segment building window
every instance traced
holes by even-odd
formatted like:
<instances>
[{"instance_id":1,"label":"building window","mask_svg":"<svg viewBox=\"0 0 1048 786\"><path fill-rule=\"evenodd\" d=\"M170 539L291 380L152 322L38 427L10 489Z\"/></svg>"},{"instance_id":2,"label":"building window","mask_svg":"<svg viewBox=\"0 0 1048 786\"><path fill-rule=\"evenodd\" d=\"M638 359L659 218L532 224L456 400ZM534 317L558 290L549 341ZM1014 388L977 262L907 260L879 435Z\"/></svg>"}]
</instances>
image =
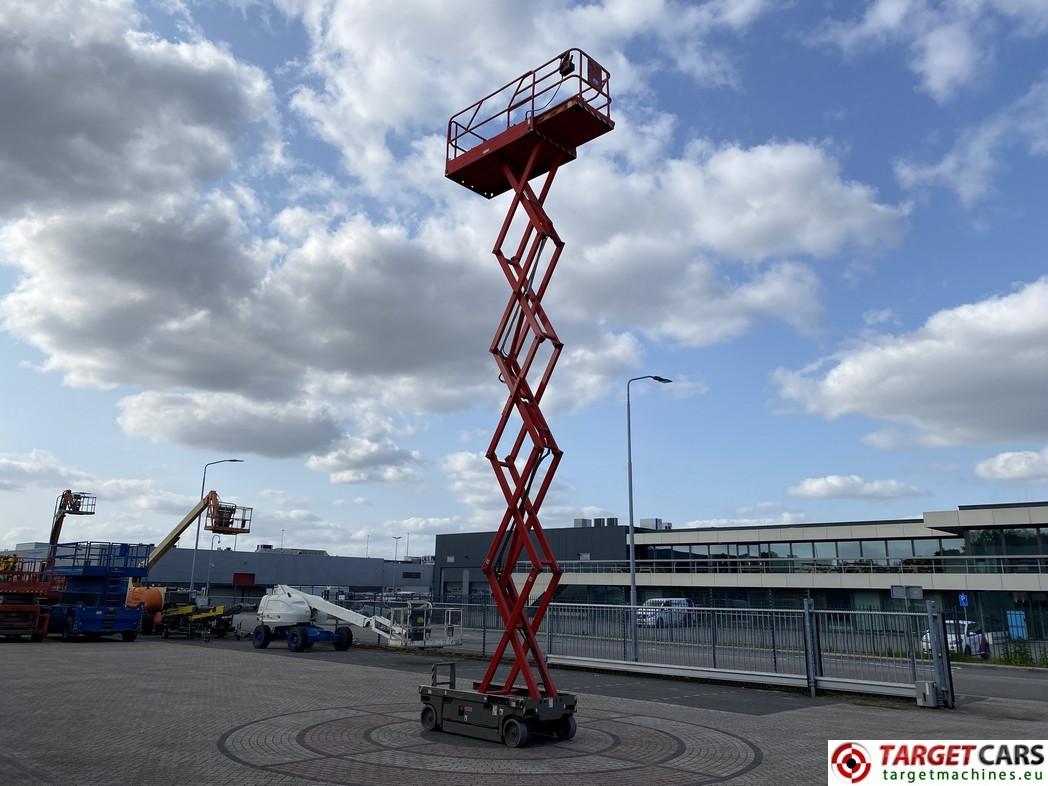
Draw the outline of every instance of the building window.
<instances>
[{"instance_id":1,"label":"building window","mask_svg":"<svg viewBox=\"0 0 1048 786\"><path fill-rule=\"evenodd\" d=\"M725 544L710 544L710 555L711 559L718 559L723 560L728 558L728 546Z\"/></svg>"},{"instance_id":2,"label":"building window","mask_svg":"<svg viewBox=\"0 0 1048 786\"><path fill-rule=\"evenodd\" d=\"M818 541L814 543L815 549L815 555L817 559L835 559L837 556L837 545L836 541Z\"/></svg>"},{"instance_id":3,"label":"building window","mask_svg":"<svg viewBox=\"0 0 1048 786\"><path fill-rule=\"evenodd\" d=\"M861 542L863 559L883 561L887 558L887 554L885 541L881 540L865 540Z\"/></svg>"},{"instance_id":4,"label":"building window","mask_svg":"<svg viewBox=\"0 0 1048 786\"><path fill-rule=\"evenodd\" d=\"M790 545L791 556L795 558L804 559L812 559L813 555L812 542L792 542Z\"/></svg>"},{"instance_id":5,"label":"building window","mask_svg":"<svg viewBox=\"0 0 1048 786\"><path fill-rule=\"evenodd\" d=\"M771 543L762 545L762 555L774 561L769 564L769 569L774 572L785 572L789 570L789 566L784 560L789 556L790 550L788 543Z\"/></svg>"},{"instance_id":6,"label":"building window","mask_svg":"<svg viewBox=\"0 0 1048 786\"><path fill-rule=\"evenodd\" d=\"M400 575L405 579L421 579L421 572L417 571L405 571Z\"/></svg>"},{"instance_id":7,"label":"building window","mask_svg":"<svg viewBox=\"0 0 1048 786\"><path fill-rule=\"evenodd\" d=\"M978 530L970 530L968 534L968 538L970 546L970 553L974 555L988 555L997 556L1003 554L1003 543L1001 530L993 529L980 529Z\"/></svg>"},{"instance_id":8,"label":"building window","mask_svg":"<svg viewBox=\"0 0 1048 786\"><path fill-rule=\"evenodd\" d=\"M860 558L860 541L853 541L845 540L837 542L837 554L841 559L856 560ZM832 554L826 554L825 556L833 556ZM824 556L821 554L818 556Z\"/></svg>"},{"instance_id":9,"label":"building window","mask_svg":"<svg viewBox=\"0 0 1048 786\"><path fill-rule=\"evenodd\" d=\"M920 538L913 540L914 552L916 557L930 557L938 555L940 551L940 544L939 539Z\"/></svg>"},{"instance_id":10,"label":"building window","mask_svg":"<svg viewBox=\"0 0 1048 786\"><path fill-rule=\"evenodd\" d=\"M1037 533L1036 529L1030 528L1003 529L1004 551L1005 555L1029 555L1041 553L1038 547Z\"/></svg>"},{"instance_id":11,"label":"building window","mask_svg":"<svg viewBox=\"0 0 1048 786\"><path fill-rule=\"evenodd\" d=\"M912 541L908 539L903 540L888 540L887 545L888 557L895 559L904 559L912 557L914 554Z\"/></svg>"},{"instance_id":12,"label":"building window","mask_svg":"<svg viewBox=\"0 0 1048 786\"><path fill-rule=\"evenodd\" d=\"M965 542L963 538L945 538L941 540L941 554L944 556L964 556L966 553Z\"/></svg>"}]
</instances>

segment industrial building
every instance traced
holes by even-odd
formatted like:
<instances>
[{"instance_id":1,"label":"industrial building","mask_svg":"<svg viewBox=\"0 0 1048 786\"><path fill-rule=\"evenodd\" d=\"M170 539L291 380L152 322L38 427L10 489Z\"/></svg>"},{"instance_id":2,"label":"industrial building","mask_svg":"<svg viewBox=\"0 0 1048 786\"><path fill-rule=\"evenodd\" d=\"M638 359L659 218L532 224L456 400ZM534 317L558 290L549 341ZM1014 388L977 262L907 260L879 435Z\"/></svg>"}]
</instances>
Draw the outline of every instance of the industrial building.
<instances>
[{"instance_id":1,"label":"industrial building","mask_svg":"<svg viewBox=\"0 0 1048 786\"><path fill-rule=\"evenodd\" d=\"M901 608L906 601L891 597L893 587L920 587L923 598L938 600L944 608L1000 627L1009 612L1019 611L1030 636L1048 638L1048 502L960 506L955 510L925 512L920 518L785 525L678 529L657 519L643 519L636 532L636 576L639 602L657 597L690 597L699 605L750 607L796 607L808 596L821 608L884 610ZM556 598L559 602L624 603L630 592L628 526L589 526L581 519L571 528L545 530L564 572ZM488 533L437 535L433 590L436 597L455 602L485 602L488 588L480 569L492 534ZM535 591L545 585L540 575Z\"/></svg>"},{"instance_id":2,"label":"industrial building","mask_svg":"<svg viewBox=\"0 0 1048 786\"><path fill-rule=\"evenodd\" d=\"M413 558L394 561L378 558L331 556L320 550L261 547L257 551L199 550L196 563L195 583L200 590L209 584L211 598L220 601L255 601L274 585L284 583L338 599L339 595L369 594L393 591L428 594L432 583L432 564L427 560ZM148 582L156 585L188 588L193 552L192 548L173 548L150 570ZM21 557L36 558L46 555L47 543L22 543L14 549Z\"/></svg>"}]
</instances>

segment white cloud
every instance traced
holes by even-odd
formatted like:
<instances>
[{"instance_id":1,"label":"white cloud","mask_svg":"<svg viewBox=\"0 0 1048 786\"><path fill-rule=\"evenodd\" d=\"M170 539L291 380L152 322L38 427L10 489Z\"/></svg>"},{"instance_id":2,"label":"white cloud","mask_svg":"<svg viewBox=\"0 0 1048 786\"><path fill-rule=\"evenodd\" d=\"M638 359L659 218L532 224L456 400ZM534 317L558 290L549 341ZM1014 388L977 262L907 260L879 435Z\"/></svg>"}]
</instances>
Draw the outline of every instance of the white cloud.
<instances>
[{"instance_id":1,"label":"white cloud","mask_svg":"<svg viewBox=\"0 0 1048 786\"><path fill-rule=\"evenodd\" d=\"M920 439L942 444L953 444L1048 437L1048 399L1041 392L1048 388L1048 279L1041 279L1005 296L994 296L978 302L940 311L929 318L923 327L909 334L873 336L799 372L779 369L772 375L782 397L803 407L805 411L830 419L855 414L916 428Z\"/></svg>"},{"instance_id":2,"label":"white cloud","mask_svg":"<svg viewBox=\"0 0 1048 786\"><path fill-rule=\"evenodd\" d=\"M1031 36L1048 32L1048 10L1041 0L963 0L959 2L937 2L933 0L872 0L866 6L860 19L847 22L836 20L824 25L815 40L840 48L848 56L864 50L900 44L909 50L909 67L920 78L923 89L939 102L948 101L992 67L996 51L994 32L1006 20L1014 35Z\"/></svg>"},{"instance_id":3,"label":"white cloud","mask_svg":"<svg viewBox=\"0 0 1048 786\"><path fill-rule=\"evenodd\" d=\"M324 450L339 438L341 433L330 411L312 402L271 403L254 401L235 394L213 393L197 393L187 394L146 392L121 399L119 422L127 434L227 451L247 450L264 456L285 457Z\"/></svg>"},{"instance_id":4,"label":"white cloud","mask_svg":"<svg viewBox=\"0 0 1048 786\"><path fill-rule=\"evenodd\" d=\"M976 474L981 478L989 480L1001 480L1028 484L1032 483L1043 484L1048 483L1048 447L1039 452L1033 451L1003 452L979 462L976 466Z\"/></svg>"},{"instance_id":5,"label":"white cloud","mask_svg":"<svg viewBox=\"0 0 1048 786\"><path fill-rule=\"evenodd\" d=\"M6 2L0 12L0 100L5 116L0 147L0 172L5 186L0 195L0 214L120 199L136 200L142 193L177 192L224 173L232 163L239 140L253 132L260 145L280 146L273 92L263 71L243 63L210 41L170 42L143 30L144 21L129 0L94 2L59 0L55 2Z\"/></svg>"},{"instance_id":6,"label":"white cloud","mask_svg":"<svg viewBox=\"0 0 1048 786\"><path fill-rule=\"evenodd\" d=\"M680 525L679 529L733 527L753 527L758 526L762 527L781 526L804 523L806 519L805 514L786 511L777 516L757 517L728 517L690 520Z\"/></svg>"},{"instance_id":7,"label":"white cloud","mask_svg":"<svg viewBox=\"0 0 1048 786\"><path fill-rule=\"evenodd\" d=\"M311 39L309 74L320 78L298 86L291 103L321 137L340 150L346 168L373 191L394 192L411 185L388 174L397 161L396 142L433 132L432 118L447 118L531 67L536 67L567 47L581 45L615 74L615 95L620 97L644 88L641 73L652 65L635 62L627 51L633 43L656 40L659 66L667 62L703 84L726 84L735 80L731 54L721 45L710 44L711 34L742 33L766 12L771 4L756 0L685 3L674 0L640 4L623 0L605 0L581 5L558 0L523 5L506 0L477 4L459 0L427 5L377 5L369 2L313 3L302 0L281 0L279 6L302 22Z\"/></svg>"},{"instance_id":8,"label":"white cloud","mask_svg":"<svg viewBox=\"0 0 1048 786\"><path fill-rule=\"evenodd\" d=\"M63 530L63 540L93 539L156 543L170 527L170 517L185 515L199 499L195 496L179 494L162 489L156 481L146 478L104 478L64 463L49 450L35 449L23 454L0 454L0 492L9 491L40 492L42 500L38 526L17 527L10 521L0 522L0 543L5 546L24 541L41 541L47 538L49 517L56 497L66 487L98 496L98 507L96 516L69 517Z\"/></svg>"},{"instance_id":9,"label":"white cloud","mask_svg":"<svg viewBox=\"0 0 1048 786\"><path fill-rule=\"evenodd\" d=\"M822 477L807 478L787 490L787 494L796 497L854 499L881 499L917 496L927 493L914 486L894 479L868 481L858 475L830 475Z\"/></svg>"},{"instance_id":10,"label":"white cloud","mask_svg":"<svg viewBox=\"0 0 1048 786\"><path fill-rule=\"evenodd\" d=\"M892 308L888 308L867 310L862 314L862 318L865 325L870 326L886 323L898 324L900 320Z\"/></svg>"},{"instance_id":11,"label":"white cloud","mask_svg":"<svg viewBox=\"0 0 1048 786\"><path fill-rule=\"evenodd\" d=\"M950 445L949 441L928 433L923 433L918 431L893 428L875 430L865 435L861 439L863 444L883 450L894 450L918 447L946 447Z\"/></svg>"},{"instance_id":12,"label":"white cloud","mask_svg":"<svg viewBox=\"0 0 1048 786\"><path fill-rule=\"evenodd\" d=\"M484 454L462 451L447 455L440 466L450 481L450 489L461 502L471 508L499 514L505 509L505 500L500 490L490 463Z\"/></svg>"},{"instance_id":13,"label":"white cloud","mask_svg":"<svg viewBox=\"0 0 1048 786\"><path fill-rule=\"evenodd\" d=\"M121 400L119 422L127 433L179 444L271 456L310 456L309 465L339 482L398 482L415 477L420 456L401 445L420 416L503 399L486 345L509 292L487 250L505 203L484 203L441 179L443 141L424 118L445 117L508 76L548 57L550 18L566 36L577 28L615 74L618 95L644 101L653 70L679 69L709 84L733 80L728 44L708 45L710 34L726 42L764 17L770 5L757 0L570 6L556 0L535 11L515 3L485 4L465 32L445 7L390 9L369 4L284 3L310 33L311 58L293 103L323 138L341 148L350 178L301 170L283 158L278 100L267 76L193 30L187 43L156 37L130 3L64 4L7 4L0 12L0 62L11 66L0 96L19 122L0 128L0 172L17 184L18 200L0 204L0 260L15 270L16 286L0 303L4 328L43 354L42 370L61 374L68 385L133 389ZM700 347L736 338L767 318L812 332L820 316L818 279L807 259L880 249L900 236L907 208L879 201L872 187L848 179L828 148L791 141L749 146L692 139L681 154L675 117L626 109L613 133L571 167L572 189L555 190L548 204L569 249L546 304L567 347L550 390L549 405L585 407L642 364L645 340ZM655 62L634 60L632 45L653 40L685 45L663 47ZM397 194L396 183L410 181L418 187ZM463 61L464 47L482 54Z\"/></svg>"},{"instance_id":14,"label":"white cloud","mask_svg":"<svg viewBox=\"0 0 1048 786\"><path fill-rule=\"evenodd\" d=\"M993 178L1002 167L1002 157L1009 147L1023 146L1030 155L1048 155L1048 78L1036 83L1020 98L978 125L963 130L952 147L938 163L922 165L900 160L895 167L896 177L902 186L910 189L937 185L952 189L964 205L971 206L992 191Z\"/></svg>"},{"instance_id":15,"label":"white cloud","mask_svg":"<svg viewBox=\"0 0 1048 786\"><path fill-rule=\"evenodd\" d=\"M329 453L311 456L307 462L308 468L327 473L331 482L341 484L371 482L397 483L417 481L420 476L415 466L421 462L421 453L401 448L390 440L375 441L360 437L345 436Z\"/></svg>"}]
</instances>

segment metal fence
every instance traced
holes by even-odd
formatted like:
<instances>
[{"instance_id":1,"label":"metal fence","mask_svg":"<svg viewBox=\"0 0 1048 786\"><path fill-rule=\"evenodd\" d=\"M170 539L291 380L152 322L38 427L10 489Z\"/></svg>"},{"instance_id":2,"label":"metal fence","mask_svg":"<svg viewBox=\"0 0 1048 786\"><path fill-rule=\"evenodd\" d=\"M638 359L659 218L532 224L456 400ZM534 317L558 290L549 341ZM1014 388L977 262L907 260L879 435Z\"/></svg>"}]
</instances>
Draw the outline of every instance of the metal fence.
<instances>
[{"instance_id":1,"label":"metal fence","mask_svg":"<svg viewBox=\"0 0 1048 786\"><path fill-rule=\"evenodd\" d=\"M804 687L814 694L818 688L889 695L914 696L918 682L935 682L942 704L952 706L943 618L932 602L928 612L816 611L809 602L804 609L735 609L696 607L658 609L614 605L552 604L539 628L540 642L552 664L616 668L626 671L708 677L712 679ZM504 630L495 606L456 603L462 611L463 649L480 654L492 654Z\"/></svg>"},{"instance_id":2,"label":"metal fence","mask_svg":"<svg viewBox=\"0 0 1048 786\"><path fill-rule=\"evenodd\" d=\"M891 558L732 557L724 557L652 559L636 560L636 573L730 573L898 573L1033 574L1048 574L1048 556L948 556ZM585 560L581 561L563 561L559 563L565 573L629 573L630 566L629 560ZM523 572L528 569L528 563L522 563L517 569Z\"/></svg>"}]
</instances>

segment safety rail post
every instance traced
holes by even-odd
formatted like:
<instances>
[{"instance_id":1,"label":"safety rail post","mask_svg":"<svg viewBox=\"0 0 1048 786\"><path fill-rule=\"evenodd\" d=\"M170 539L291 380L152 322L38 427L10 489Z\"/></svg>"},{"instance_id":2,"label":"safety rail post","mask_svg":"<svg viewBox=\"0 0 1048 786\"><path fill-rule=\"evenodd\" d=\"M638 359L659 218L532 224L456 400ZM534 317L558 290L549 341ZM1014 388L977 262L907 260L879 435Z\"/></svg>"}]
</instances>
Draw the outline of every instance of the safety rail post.
<instances>
[{"instance_id":1,"label":"safety rail post","mask_svg":"<svg viewBox=\"0 0 1048 786\"><path fill-rule=\"evenodd\" d=\"M803 598L803 614L802 621L803 625L806 675L810 695L815 698L817 687L817 679L819 675L819 668L817 663L816 622L814 611L814 598Z\"/></svg>"},{"instance_id":2,"label":"safety rail post","mask_svg":"<svg viewBox=\"0 0 1048 786\"><path fill-rule=\"evenodd\" d=\"M907 616L906 620L907 640L910 661L911 675L913 682L917 683L917 667L915 637L915 632L914 628L916 623L917 617L913 617Z\"/></svg>"},{"instance_id":3,"label":"safety rail post","mask_svg":"<svg viewBox=\"0 0 1048 786\"><path fill-rule=\"evenodd\" d=\"M718 635L717 614L717 610L711 610L711 632L712 654L712 664L714 669L717 669L717 647Z\"/></svg>"},{"instance_id":4,"label":"safety rail post","mask_svg":"<svg viewBox=\"0 0 1048 786\"><path fill-rule=\"evenodd\" d=\"M937 694L940 707L951 708L955 707L952 674L950 664L950 654L945 627L945 621L937 602L930 599L927 603L927 621L928 625L930 654L937 685Z\"/></svg>"},{"instance_id":5,"label":"safety rail post","mask_svg":"<svg viewBox=\"0 0 1048 786\"><path fill-rule=\"evenodd\" d=\"M774 609L769 614L771 626L771 645L773 661L773 669L775 673L778 673L778 660L776 634L776 622Z\"/></svg>"}]
</instances>

